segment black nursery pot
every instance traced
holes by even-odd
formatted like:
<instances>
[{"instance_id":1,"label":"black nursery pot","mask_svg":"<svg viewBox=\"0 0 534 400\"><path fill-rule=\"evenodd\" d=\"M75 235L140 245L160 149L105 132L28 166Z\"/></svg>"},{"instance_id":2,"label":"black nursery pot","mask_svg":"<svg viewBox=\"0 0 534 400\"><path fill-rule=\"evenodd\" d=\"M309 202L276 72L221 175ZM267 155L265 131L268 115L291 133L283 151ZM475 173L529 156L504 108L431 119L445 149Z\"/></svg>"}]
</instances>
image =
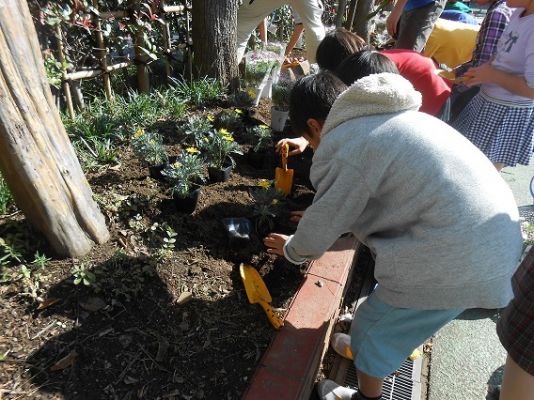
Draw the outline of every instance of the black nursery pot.
<instances>
[{"instance_id":1,"label":"black nursery pot","mask_svg":"<svg viewBox=\"0 0 534 400\"><path fill-rule=\"evenodd\" d=\"M189 192L189 194L187 197L183 197L173 196L174 202L178 211L189 214L193 213L197 206L200 195L201 189L200 187Z\"/></svg>"},{"instance_id":2,"label":"black nursery pot","mask_svg":"<svg viewBox=\"0 0 534 400\"><path fill-rule=\"evenodd\" d=\"M246 218L235 218L224 218L222 222L225 228L229 246L232 247L237 247L246 246L250 242L251 238L252 228L252 224L250 220Z\"/></svg>"},{"instance_id":3,"label":"black nursery pot","mask_svg":"<svg viewBox=\"0 0 534 400\"><path fill-rule=\"evenodd\" d=\"M164 168L170 164L174 163L176 161L177 157L173 156L174 157L169 157L168 162L156 165L150 166L148 168L149 172L149 176L154 179L160 180L164 180L165 177L161 174Z\"/></svg>"},{"instance_id":4,"label":"black nursery pot","mask_svg":"<svg viewBox=\"0 0 534 400\"><path fill-rule=\"evenodd\" d=\"M225 182L229 180L231 176L232 170L233 169L232 165L227 165L229 166L225 166L221 169L212 167L208 167L208 175L211 182Z\"/></svg>"}]
</instances>

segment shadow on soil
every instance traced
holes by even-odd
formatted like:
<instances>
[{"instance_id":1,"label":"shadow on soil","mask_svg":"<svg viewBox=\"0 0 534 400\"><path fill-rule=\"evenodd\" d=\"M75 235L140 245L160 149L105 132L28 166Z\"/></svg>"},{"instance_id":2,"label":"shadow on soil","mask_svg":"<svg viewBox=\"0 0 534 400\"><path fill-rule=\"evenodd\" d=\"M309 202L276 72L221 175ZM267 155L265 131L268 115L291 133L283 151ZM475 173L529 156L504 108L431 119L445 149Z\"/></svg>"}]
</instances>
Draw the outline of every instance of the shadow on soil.
<instances>
[{"instance_id":1,"label":"shadow on soil","mask_svg":"<svg viewBox=\"0 0 534 400\"><path fill-rule=\"evenodd\" d=\"M97 286L91 288L74 286L70 279L57 284L48 293L47 299L58 299L57 303L42 311L41 317L53 321L67 318L76 322L74 329L52 338L30 355L26 361L32 382L41 388L39 393L55 393L66 399L151 399L160 398L193 399L237 399L241 397L253 372L251 365L256 365L274 333L267 327L268 323L260 307L249 305L241 283L237 266L230 272L234 289L226 293L214 295L214 302L194 299L179 305L150 259L119 254L95 268Z\"/></svg>"}]
</instances>

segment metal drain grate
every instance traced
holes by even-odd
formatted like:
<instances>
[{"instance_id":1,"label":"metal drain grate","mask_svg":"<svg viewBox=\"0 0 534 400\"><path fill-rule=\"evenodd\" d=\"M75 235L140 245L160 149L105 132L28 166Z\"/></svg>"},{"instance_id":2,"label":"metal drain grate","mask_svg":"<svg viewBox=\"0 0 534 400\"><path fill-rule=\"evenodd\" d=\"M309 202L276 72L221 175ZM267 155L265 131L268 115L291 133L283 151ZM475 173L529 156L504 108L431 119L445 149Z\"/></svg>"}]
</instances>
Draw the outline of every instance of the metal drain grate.
<instances>
[{"instance_id":1,"label":"metal drain grate","mask_svg":"<svg viewBox=\"0 0 534 400\"><path fill-rule=\"evenodd\" d=\"M422 359L421 357L414 361L406 360L396 373L391 375L384 380L382 400L420 400L421 394L421 386L420 379ZM344 385L356 389L357 387L357 379L356 370L353 363L349 363L347 368L344 380Z\"/></svg>"}]
</instances>

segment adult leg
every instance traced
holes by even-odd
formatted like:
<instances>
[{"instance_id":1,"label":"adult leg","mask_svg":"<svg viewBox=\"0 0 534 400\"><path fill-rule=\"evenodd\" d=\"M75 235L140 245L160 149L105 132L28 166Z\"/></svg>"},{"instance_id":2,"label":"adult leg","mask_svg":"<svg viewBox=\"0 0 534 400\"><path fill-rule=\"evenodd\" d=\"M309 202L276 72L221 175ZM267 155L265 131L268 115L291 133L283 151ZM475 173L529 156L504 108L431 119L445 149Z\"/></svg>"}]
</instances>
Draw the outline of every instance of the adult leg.
<instances>
[{"instance_id":1,"label":"adult leg","mask_svg":"<svg viewBox=\"0 0 534 400\"><path fill-rule=\"evenodd\" d=\"M508 355L505 366L503 381L500 393L500 400L534 400L534 377L524 370Z\"/></svg>"},{"instance_id":2,"label":"adult leg","mask_svg":"<svg viewBox=\"0 0 534 400\"><path fill-rule=\"evenodd\" d=\"M238 11L237 43L237 61L240 62L245 52L247 43L253 30L258 26L258 24L274 10L286 3L284 0L256 0L251 4L249 4L249 0L245 0Z\"/></svg>"},{"instance_id":3,"label":"adult leg","mask_svg":"<svg viewBox=\"0 0 534 400\"><path fill-rule=\"evenodd\" d=\"M443 10L446 0L437 0L434 3L403 13L399 22L397 41L395 47L397 48L413 50L419 52L423 50L437 20Z\"/></svg>"},{"instance_id":4,"label":"adult leg","mask_svg":"<svg viewBox=\"0 0 534 400\"><path fill-rule=\"evenodd\" d=\"M300 16L305 30L306 48L308 60L312 63L314 63L316 59L316 52L319 44L325 36L325 29L321 19L323 11L323 6L320 0L288 0L287 3L291 5Z\"/></svg>"}]
</instances>

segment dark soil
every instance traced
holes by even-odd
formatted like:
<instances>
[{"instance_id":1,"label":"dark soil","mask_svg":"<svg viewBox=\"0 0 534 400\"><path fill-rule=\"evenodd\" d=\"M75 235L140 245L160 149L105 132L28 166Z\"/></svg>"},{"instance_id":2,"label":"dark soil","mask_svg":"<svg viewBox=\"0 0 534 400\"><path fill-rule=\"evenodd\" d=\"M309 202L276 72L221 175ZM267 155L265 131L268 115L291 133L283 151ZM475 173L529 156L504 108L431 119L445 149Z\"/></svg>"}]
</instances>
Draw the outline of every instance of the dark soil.
<instances>
[{"instance_id":1,"label":"dark soil","mask_svg":"<svg viewBox=\"0 0 534 400\"><path fill-rule=\"evenodd\" d=\"M37 278L17 280L0 286L0 399L237 399L241 397L262 355L275 333L260 307L249 304L239 274L239 263L246 262L254 265L263 276L273 298L273 305L282 315L302 280L304 270L265 253L260 235L253 234L250 244L236 248L229 247L221 220L226 217L252 217L253 200L249 191L257 186L260 178L273 179L276 156L268 169L258 170L248 165L244 156L228 182L203 186L197 210L190 216L176 211L166 184L148 177L148 172L126 148L121 152L121 165L88 176L92 189L107 219L112 239L107 243L96 247L83 259L55 259L49 262ZM295 193L283 203L284 212L277 218L275 230L291 233L296 226L287 222L287 212L306 208L314 194L306 187L310 153L291 161L289 167L296 169ZM16 237L17 243L22 243L26 259L31 261L35 252L52 254L38 234L26 225L20 213L14 220L0 221L0 237ZM82 265L95 273L96 281L89 286L73 284L72 267ZM177 233L174 249L158 256L164 248L165 226L169 226ZM268 123L269 104L262 103L254 117ZM28 292L32 285L39 285L40 301L36 301ZM169 153L180 147L169 143Z\"/></svg>"}]
</instances>

